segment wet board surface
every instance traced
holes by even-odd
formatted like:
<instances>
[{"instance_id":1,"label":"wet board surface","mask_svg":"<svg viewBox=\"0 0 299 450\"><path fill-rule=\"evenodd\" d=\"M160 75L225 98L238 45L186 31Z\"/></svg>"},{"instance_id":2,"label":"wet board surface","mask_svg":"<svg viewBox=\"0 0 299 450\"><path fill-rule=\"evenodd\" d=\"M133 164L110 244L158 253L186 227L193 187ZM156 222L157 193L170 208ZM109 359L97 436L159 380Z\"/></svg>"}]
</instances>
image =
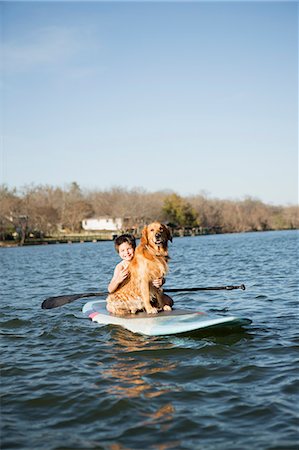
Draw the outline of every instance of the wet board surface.
<instances>
[{"instance_id":1,"label":"wet board surface","mask_svg":"<svg viewBox=\"0 0 299 450\"><path fill-rule=\"evenodd\" d=\"M119 325L135 333L151 336L157 336L184 333L200 329L204 329L230 327L238 327L248 325L252 322L250 319L233 316L218 316L203 312L190 310L177 309L161 312L157 314L151 315L144 313L139 313L135 315L122 316L122 317L110 314L106 309L106 300L92 301L85 304L82 310L83 314L90 318L94 322L104 325Z\"/></svg>"}]
</instances>

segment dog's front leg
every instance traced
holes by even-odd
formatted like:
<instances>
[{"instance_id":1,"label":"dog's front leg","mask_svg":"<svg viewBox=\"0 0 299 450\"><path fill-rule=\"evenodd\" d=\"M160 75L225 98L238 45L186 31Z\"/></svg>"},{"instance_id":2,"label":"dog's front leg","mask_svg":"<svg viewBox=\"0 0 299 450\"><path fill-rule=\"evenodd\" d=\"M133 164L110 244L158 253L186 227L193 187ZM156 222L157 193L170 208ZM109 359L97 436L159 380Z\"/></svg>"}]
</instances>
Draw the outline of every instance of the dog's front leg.
<instances>
[{"instance_id":1,"label":"dog's front leg","mask_svg":"<svg viewBox=\"0 0 299 450\"><path fill-rule=\"evenodd\" d=\"M150 283L145 280L143 280L141 284L141 294L143 302L145 309L148 314L156 314L158 313L158 309L152 306L150 302Z\"/></svg>"}]
</instances>

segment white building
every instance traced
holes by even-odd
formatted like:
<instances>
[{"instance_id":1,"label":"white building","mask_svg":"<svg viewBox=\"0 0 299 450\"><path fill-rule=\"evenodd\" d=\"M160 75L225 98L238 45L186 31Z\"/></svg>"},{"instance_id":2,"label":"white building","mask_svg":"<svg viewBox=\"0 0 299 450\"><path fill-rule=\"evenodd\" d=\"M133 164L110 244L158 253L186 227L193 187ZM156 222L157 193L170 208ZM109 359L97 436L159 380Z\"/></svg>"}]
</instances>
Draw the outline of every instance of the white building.
<instances>
[{"instance_id":1,"label":"white building","mask_svg":"<svg viewBox=\"0 0 299 450\"><path fill-rule=\"evenodd\" d=\"M122 230L123 226L123 220L120 218L113 218L106 216L101 216L103 217L84 219L82 222L82 228L86 231L102 231L106 230L111 231L118 231Z\"/></svg>"}]
</instances>

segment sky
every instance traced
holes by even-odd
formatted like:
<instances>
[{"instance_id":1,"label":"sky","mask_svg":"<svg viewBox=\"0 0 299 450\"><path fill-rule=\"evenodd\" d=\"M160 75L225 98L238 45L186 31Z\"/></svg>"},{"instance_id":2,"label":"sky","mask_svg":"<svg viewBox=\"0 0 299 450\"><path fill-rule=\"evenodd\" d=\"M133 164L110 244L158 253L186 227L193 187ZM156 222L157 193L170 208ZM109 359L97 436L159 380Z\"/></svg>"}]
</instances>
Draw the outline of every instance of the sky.
<instances>
[{"instance_id":1,"label":"sky","mask_svg":"<svg viewBox=\"0 0 299 450\"><path fill-rule=\"evenodd\" d=\"M183 196L203 194L211 198L241 200L249 196L274 205L298 204L298 2L205 2L195 1L137 2L78 2L18 2L10 1L0 3L1 23L1 160L0 183L12 188L32 184L64 187L75 181L83 188L105 190L117 186L129 189L140 187L150 192L171 190Z\"/></svg>"}]
</instances>

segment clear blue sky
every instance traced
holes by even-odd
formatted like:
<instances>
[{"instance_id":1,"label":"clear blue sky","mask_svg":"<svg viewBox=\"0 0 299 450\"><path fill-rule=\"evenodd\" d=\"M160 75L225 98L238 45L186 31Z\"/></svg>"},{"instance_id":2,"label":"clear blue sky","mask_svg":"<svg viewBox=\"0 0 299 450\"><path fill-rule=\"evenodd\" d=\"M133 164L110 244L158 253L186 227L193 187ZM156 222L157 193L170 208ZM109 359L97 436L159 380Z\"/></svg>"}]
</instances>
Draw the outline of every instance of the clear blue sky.
<instances>
[{"instance_id":1,"label":"clear blue sky","mask_svg":"<svg viewBox=\"0 0 299 450\"><path fill-rule=\"evenodd\" d=\"M1 89L3 138L1 142L1 182L11 187L20 187L28 183L65 186L74 180L83 188L142 187L149 191L170 189L182 195L197 194L205 190L212 198L241 199L248 195L271 204L297 204L298 198L298 2L72 2L1 2Z\"/></svg>"}]
</instances>

